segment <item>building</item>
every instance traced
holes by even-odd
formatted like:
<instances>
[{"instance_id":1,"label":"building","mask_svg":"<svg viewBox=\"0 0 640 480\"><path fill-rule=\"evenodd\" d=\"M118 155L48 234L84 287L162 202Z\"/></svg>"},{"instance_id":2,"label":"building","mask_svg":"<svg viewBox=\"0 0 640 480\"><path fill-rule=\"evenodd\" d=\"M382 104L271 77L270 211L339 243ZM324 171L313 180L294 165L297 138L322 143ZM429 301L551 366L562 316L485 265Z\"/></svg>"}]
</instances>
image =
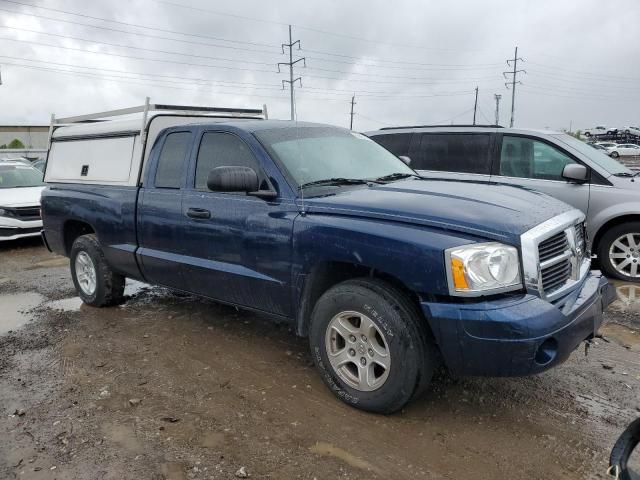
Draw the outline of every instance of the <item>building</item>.
<instances>
[{"instance_id":1,"label":"building","mask_svg":"<svg viewBox=\"0 0 640 480\"><path fill-rule=\"evenodd\" d=\"M38 150L47 148L49 125L21 125L17 126L13 125L0 125L0 145L7 145L16 138L28 149L36 149Z\"/></svg>"}]
</instances>

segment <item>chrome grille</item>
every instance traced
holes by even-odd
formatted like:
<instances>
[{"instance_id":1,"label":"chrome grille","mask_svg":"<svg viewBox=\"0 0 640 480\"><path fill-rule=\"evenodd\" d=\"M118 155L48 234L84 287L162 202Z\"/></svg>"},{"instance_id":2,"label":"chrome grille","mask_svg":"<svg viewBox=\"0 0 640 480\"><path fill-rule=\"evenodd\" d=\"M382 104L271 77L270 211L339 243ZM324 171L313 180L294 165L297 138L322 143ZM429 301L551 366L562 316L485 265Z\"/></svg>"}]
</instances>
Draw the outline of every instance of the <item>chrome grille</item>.
<instances>
[{"instance_id":1,"label":"chrome grille","mask_svg":"<svg viewBox=\"0 0 640 480\"><path fill-rule=\"evenodd\" d=\"M41 218L40 213L40 208L37 206L33 207L6 207L2 208L6 211L6 215L16 218L20 220L27 221L39 220Z\"/></svg>"},{"instance_id":2,"label":"chrome grille","mask_svg":"<svg viewBox=\"0 0 640 480\"><path fill-rule=\"evenodd\" d=\"M577 210L571 210L550 219L525 232L521 237L524 279L528 292L537 295L554 304L573 291L588 274L590 267L590 256L587 250L587 237L584 223L585 215Z\"/></svg>"},{"instance_id":3,"label":"chrome grille","mask_svg":"<svg viewBox=\"0 0 640 480\"><path fill-rule=\"evenodd\" d=\"M563 254L569 247L567 237L565 231L561 231L550 238L540 243L539 248L539 261L543 263Z\"/></svg>"},{"instance_id":4,"label":"chrome grille","mask_svg":"<svg viewBox=\"0 0 640 480\"><path fill-rule=\"evenodd\" d=\"M570 260L567 253L570 249L566 231L562 231L539 243L538 256L541 267L541 282L543 291L548 294L561 287L570 279L572 270Z\"/></svg>"}]
</instances>

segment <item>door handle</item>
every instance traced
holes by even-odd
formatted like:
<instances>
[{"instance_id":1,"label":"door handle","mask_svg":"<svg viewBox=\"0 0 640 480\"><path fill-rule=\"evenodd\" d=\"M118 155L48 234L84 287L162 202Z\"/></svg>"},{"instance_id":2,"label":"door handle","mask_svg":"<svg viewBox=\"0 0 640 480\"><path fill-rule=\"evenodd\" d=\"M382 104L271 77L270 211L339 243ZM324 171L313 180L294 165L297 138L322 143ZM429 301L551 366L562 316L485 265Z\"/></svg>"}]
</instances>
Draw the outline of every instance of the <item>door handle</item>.
<instances>
[{"instance_id":1,"label":"door handle","mask_svg":"<svg viewBox=\"0 0 640 480\"><path fill-rule=\"evenodd\" d=\"M211 213L209 210L198 208L189 208L186 215L191 218L198 219L207 219L211 218Z\"/></svg>"}]
</instances>

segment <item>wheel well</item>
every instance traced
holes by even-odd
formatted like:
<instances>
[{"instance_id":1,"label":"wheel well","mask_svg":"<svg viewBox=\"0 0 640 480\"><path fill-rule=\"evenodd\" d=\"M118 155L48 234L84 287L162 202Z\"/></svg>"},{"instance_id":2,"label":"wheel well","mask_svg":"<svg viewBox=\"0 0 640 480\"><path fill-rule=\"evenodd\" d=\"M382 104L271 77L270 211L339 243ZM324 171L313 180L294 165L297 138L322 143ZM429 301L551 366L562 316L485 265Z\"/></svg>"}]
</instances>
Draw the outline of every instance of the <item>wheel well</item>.
<instances>
[{"instance_id":1,"label":"wheel well","mask_svg":"<svg viewBox=\"0 0 640 480\"><path fill-rule=\"evenodd\" d=\"M618 217L610 220L600 227L593 240L593 245L592 249L593 253L597 255L599 248L599 244L602 238L606 232L612 228L625 223L629 222L640 221L640 215L628 215L624 216Z\"/></svg>"},{"instance_id":2,"label":"wheel well","mask_svg":"<svg viewBox=\"0 0 640 480\"><path fill-rule=\"evenodd\" d=\"M88 234L95 233L95 231L88 223L80 221L74 220L70 220L65 223L63 233L64 231L64 241L65 253L69 255L74 242L78 237L84 235Z\"/></svg>"},{"instance_id":3,"label":"wheel well","mask_svg":"<svg viewBox=\"0 0 640 480\"><path fill-rule=\"evenodd\" d=\"M307 336L309 323L314 306L323 293L333 286L349 279L368 277L381 279L406 294L410 301L416 305L420 312L418 296L396 277L372 268L346 262L326 262L314 267L305 279L303 289L297 311L296 324L296 333L301 336Z\"/></svg>"}]
</instances>

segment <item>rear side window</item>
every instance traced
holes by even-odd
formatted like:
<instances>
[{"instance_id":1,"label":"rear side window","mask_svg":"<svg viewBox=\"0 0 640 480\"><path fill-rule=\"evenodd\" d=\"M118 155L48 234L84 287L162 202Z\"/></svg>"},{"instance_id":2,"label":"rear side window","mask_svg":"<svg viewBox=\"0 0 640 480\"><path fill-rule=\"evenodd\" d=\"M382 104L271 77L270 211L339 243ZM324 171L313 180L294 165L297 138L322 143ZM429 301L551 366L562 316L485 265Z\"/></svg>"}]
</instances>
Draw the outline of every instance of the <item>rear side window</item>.
<instances>
[{"instance_id":1,"label":"rear side window","mask_svg":"<svg viewBox=\"0 0 640 480\"><path fill-rule=\"evenodd\" d=\"M452 172L482 174L489 175L491 170L490 147L490 134L430 134L426 133L421 135L416 151L412 151L410 155L412 161L411 165L413 169L422 170L447 171Z\"/></svg>"},{"instance_id":2,"label":"rear side window","mask_svg":"<svg viewBox=\"0 0 640 480\"><path fill-rule=\"evenodd\" d=\"M204 134L200 146L197 159L195 182L195 189L207 190L207 181L209 173L216 167L225 166L238 166L249 167L255 170L258 175L258 178L262 180L256 159L250 151L247 145L239 138L234 135L226 133L210 132Z\"/></svg>"},{"instance_id":3,"label":"rear side window","mask_svg":"<svg viewBox=\"0 0 640 480\"><path fill-rule=\"evenodd\" d=\"M191 136L191 132L178 132L174 133L170 133L166 138L159 158L155 176L155 187L160 188L172 188L177 189L181 187L186 155L190 146Z\"/></svg>"},{"instance_id":4,"label":"rear side window","mask_svg":"<svg viewBox=\"0 0 640 480\"><path fill-rule=\"evenodd\" d=\"M502 143L499 175L514 177L548 180L563 181L562 172L567 164L575 163L569 156L551 145L530 138L509 136L505 135Z\"/></svg>"},{"instance_id":5,"label":"rear side window","mask_svg":"<svg viewBox=\"0 0 640 480\"><path fill-rule=\"evenodd\" d=\"M399 133L395 134L383 134L370 137L377 143L385 148L396 156L407 156L409 152L409 147L412 135L411 133Z\"/></svg>"}]
</instances>

